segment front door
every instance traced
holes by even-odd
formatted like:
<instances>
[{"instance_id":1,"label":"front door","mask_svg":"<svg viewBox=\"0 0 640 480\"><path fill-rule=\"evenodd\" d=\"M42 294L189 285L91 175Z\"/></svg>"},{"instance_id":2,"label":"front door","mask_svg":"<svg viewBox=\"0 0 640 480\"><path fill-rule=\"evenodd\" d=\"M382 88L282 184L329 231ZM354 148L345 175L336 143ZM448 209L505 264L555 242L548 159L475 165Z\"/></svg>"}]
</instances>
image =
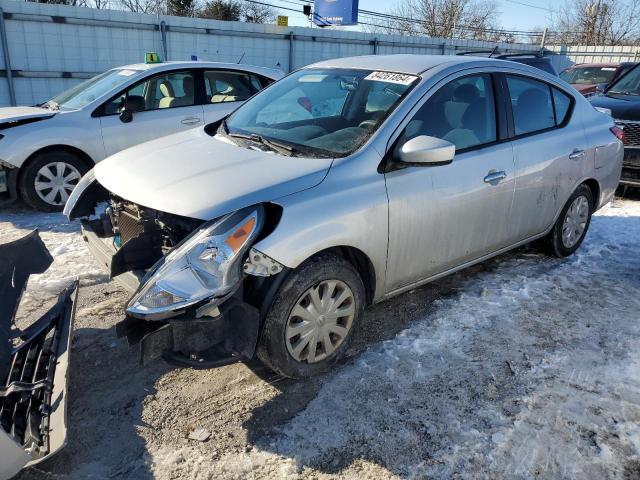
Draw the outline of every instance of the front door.
<instances>
[{"instance_id":1,"label":"front door","mask_svg":"<svg viewBox=\"0 0 640 480\"><path fill-rule=\"evenodd\" d=\"M398 141L397 146L419 135L427 135L444 139L456 144L456 157L448 165L410 167L386 173L386 180L389 203L389 246L386 287L389 292L435 275L505 247L512 241L509 224L514 191L514 164L511 143L497 143L496 105L492 77L488 74L478 74L459 78L443 86L428 99L408 124Z\"/></svg>"},{"instance_id":2,"label":"front door","mask_svg":"<svg viewBox=\"0 0 640 480\"><path fill-rule=\"evenodd\" d=\"M197 104L194 88L195 76L191 70L184 71L164 72L148 78L133 86L104 107L105 114L100 119L105 155L108 156L131 146L202 125L204 121L203 106ZM128 104L135 106L131 122L124 123L119 116L126 96Z\"/></svg>"}]
</instances>

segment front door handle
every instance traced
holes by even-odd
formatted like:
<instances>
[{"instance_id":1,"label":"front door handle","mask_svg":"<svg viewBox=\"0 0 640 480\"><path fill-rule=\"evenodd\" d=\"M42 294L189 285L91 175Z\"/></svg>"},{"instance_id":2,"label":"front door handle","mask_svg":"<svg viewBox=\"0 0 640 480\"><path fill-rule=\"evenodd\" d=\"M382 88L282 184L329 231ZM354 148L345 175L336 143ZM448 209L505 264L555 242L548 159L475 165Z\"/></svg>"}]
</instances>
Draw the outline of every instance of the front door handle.
<instances>
[{"instance_id":1,"label":"front door handle","mask_svg":"<svg viewBox=\"0 0 640 480\"><path fill-rule=\"evenodd\" d=\"M496 185L505 178L507 177L507 175L505 171L490 171L484 178L484 182L492 185Z\"/></svg>"},{"instance_id":2,"label":"front door handle","mask_svg":"<svg viewBox=\"0 0 640 480\"><path fill-rule=\"evenodd\" d=\"M583 150L578 149L574 149L572 153L569 155L569 159L573 160L577 160L582 158L585 154L585 151Z\"/></svg>"},{"instance_id":3,"label":"front door handle","mask_svg":"<svg viewBox=\"0 0 640 480\"><path fill-rule=\"evenodd\" d=\"M185 125L193 125L197 124L201 122L201 119L198 117L188 117L181 120L181 123Z\"/></svg>"}]
</instances>

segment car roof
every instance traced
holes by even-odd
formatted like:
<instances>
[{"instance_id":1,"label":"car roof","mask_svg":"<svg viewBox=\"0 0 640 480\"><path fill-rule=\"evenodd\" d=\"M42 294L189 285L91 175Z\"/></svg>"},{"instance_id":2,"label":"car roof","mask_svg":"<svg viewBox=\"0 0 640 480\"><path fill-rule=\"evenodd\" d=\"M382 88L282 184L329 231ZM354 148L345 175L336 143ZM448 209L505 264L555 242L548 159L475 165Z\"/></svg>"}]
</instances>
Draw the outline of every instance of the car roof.
<instances>
[{"instance_id":1,"label":"car roof","mask_svg":"<svg viewBox=\"0 0 640 480\"><path fill-rule=\"evenodd\" d=\"M484 57L445 55L394 54L396 55L372 55L353 57L338 58L315 63L304 68L345 68L387 71L408 74L418 75L432 68L447 64L449 65L479 63L483 65L488 65L503 66L506 60L492 59Z\"/></svg>"},{"instance_id":2,"label":"car roof","mask_svg":"<svg viewBox=\"0 0 640 480\"><path fill-rule=\"evenodd\" d=\"M249 71L254 73L258 73L272 78L277 79L284 75L281 70L265 67L243 64L218 62L200 61L166 61L168 62L150 63L151 64L141 63L133 64L116 67L118 69L125 69L141 71L159 71L168 70L176 68L208 68L225 69Z\"/></svg>"}]
</instances>

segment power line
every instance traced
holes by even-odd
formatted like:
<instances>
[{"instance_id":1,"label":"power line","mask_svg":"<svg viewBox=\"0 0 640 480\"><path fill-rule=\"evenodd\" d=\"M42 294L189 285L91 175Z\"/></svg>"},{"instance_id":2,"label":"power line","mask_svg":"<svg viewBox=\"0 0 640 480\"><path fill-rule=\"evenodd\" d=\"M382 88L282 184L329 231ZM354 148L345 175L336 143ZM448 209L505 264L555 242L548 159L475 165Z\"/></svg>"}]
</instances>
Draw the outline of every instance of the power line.
<instances>
[{"instance_id":1,"label":"power line","mask_svg":"<svg viewBox=\"0 0 640 480\"><path fill-rule=\"evenodd\" d=\"M553 12L550 8L542 7L535 5L530 4L514 0L503 0L506 2L515 4L528 7L545 11L549 12Z\"/></svg>"}]
</instances>

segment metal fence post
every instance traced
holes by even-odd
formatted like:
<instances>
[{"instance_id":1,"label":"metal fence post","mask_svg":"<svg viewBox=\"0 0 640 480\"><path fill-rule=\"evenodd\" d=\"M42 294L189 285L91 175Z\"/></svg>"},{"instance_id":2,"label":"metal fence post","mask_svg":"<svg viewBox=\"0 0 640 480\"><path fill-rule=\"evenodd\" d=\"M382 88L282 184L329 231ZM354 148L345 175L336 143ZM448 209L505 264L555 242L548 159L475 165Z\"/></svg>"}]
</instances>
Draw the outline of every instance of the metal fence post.
<instances>
[{"instance_id":1,"label":"metal fence post","mask_svg":"<svg viewBox=\"0 0 640 480\"><path fill-rule=\"evenodd\" d=\"M16 106L17 102L16 101L15 91L13 81L12 70L8 46L6 27L4 19L4 12L2 8L0 8L0 34L2 45L4 61L9 92L10 102L12 106Z\"/></svg>"},{"instance_id":2,"label":"metal fence post","mask_svg":"<svg viewBox=\"0 0 640 480\"><path fill-rule=\"evenodd\" d=\"M376 36L373 40L373 54L376 55L378 54L378 39Z\"/></svg>"},{"instance_id":3,"label":"metal fence post","mask_svg":"<svg viewBox=\"0 0 640 480\"><path fill-rule=\"evenodd\" d=\"M166 33L167 28L166 23L163 19L160 23L160 29L161 39L163 51L163 61L168 61L168 55Z\"/></svg>"},{"instance_id":4,"label":"metal fence post","mask_svg":"<svg viewBox=\"0 0 640 480\"><path fill-rule=\"evenodd\" d=\"M540 47L542 49L544 49L546 45L546 39L548 31L548 28L544 28L544 30L542 36Z\"/></svg>"},{"instance_id":5,"label":"metal fence post","mask_svg":"<svg viewBox=\"0 0 640 480\"><path fill-rule=\"evenodd\" d=\"M291 72L293 71L294 48L294 33L292 30L289 34L289 46L288 67L288 71Z\"/></svg>"}]
</instances>

